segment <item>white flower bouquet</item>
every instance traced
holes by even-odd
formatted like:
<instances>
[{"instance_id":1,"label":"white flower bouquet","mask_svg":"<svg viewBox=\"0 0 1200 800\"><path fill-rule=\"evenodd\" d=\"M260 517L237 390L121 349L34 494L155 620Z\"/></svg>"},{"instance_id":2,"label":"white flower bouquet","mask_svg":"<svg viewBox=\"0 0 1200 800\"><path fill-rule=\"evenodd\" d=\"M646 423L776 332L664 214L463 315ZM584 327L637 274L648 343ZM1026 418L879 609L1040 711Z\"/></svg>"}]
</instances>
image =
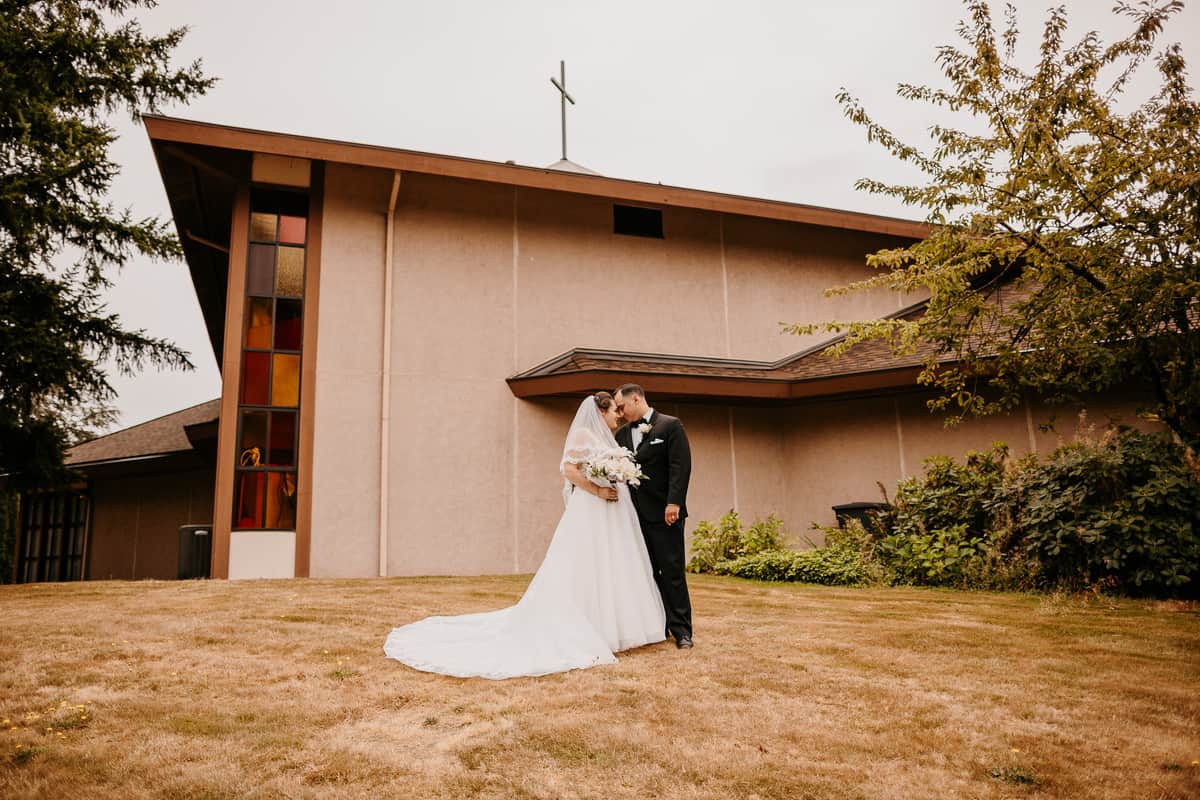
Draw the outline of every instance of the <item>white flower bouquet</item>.
<instances>
[{"instance_id":1,"label":"white flower bouquet","mask_svg":"<svg viewBox=\"0 0 1200 800\"><path fill-rule=\"evenodd\" d=\"M619 483L624 483L636 486L640 485L640 479L648 477L642 473L631 452L622 446L603 450L584 463L585 473L593 483L603 486L612 486Z\"/></svg>"}]
</instances>

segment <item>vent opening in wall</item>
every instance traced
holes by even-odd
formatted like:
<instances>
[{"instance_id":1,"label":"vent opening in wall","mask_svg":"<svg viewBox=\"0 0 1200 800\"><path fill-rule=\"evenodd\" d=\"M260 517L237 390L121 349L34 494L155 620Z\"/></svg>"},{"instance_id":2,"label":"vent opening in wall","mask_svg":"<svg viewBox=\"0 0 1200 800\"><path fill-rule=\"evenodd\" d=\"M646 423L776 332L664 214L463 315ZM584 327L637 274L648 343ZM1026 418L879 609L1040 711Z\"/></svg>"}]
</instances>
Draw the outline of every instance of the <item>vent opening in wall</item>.
<instances>
[{"instance_id":1,"label":"vent opening in wall","mask_svg":"<svg viewBox=\"0 0 1200 800\"><path fill-rule=\"evenodd\" d=\"M645 237L663 239L662 210L656 209L619 205L613 204L613 229L615 234Z\"/></svg>"}]
</instances>

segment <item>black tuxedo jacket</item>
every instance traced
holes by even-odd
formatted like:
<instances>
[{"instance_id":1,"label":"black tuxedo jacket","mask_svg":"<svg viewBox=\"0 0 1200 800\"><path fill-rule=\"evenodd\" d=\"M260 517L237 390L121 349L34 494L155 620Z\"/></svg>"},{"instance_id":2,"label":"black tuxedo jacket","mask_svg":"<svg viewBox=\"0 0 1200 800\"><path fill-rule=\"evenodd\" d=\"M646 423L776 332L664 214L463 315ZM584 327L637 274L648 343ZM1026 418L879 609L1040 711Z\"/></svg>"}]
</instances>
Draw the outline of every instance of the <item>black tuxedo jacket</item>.
<instances>
[{"instance_id":1,"label":"black tuxedo jacket","mask_svg":"<svg viewBox=\"0 0 1200 800\"><path fill-rule=\"evenodd\" d=\"M641 521L665 526L665 509L668 504L680 506L680 520L687 517L686 499L691 469L690 448L686 433L679 419L654 411L650 417L651 430L643 436L634 456L645 476L638 487L631 487L633 502ZM620 428L616 434L617 443L631 450L633 427L644 422L640 420Z\"/></svg>"}]
</instances>

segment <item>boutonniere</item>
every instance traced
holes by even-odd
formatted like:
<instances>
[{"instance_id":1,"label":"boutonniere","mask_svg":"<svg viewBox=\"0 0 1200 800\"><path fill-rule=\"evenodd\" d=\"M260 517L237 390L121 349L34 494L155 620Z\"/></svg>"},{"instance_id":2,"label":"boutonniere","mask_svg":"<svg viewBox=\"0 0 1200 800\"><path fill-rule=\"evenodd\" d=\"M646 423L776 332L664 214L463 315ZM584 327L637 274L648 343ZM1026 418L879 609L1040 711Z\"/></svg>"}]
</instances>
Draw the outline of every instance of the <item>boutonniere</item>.
<instances>
[{"instance_id":1,"label":"boutonniere","mask_svg":"<svg viewBox=\"0 0 1200 800\"><path fill-rule=\"evenodd\" d=\"M637 432L644 436L650 432L652 428L651 424L647 422L643 422L636 427Z\"/></svg>"}]
</instances>

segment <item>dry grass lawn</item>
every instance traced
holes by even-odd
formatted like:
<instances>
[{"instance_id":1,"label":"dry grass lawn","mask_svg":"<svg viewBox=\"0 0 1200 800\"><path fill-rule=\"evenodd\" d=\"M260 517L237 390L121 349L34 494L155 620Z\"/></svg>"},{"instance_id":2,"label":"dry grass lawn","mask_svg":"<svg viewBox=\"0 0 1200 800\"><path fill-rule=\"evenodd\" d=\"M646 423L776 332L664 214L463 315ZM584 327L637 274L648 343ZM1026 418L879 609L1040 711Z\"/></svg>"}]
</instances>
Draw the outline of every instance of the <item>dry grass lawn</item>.
<instances>
[{"instance_id":1,"label":"dry grass lawn","mask_svg":"<svg viewBox=\"0 0 1200 800\"><path fill-rule=\"evenodd\" d=\"M1200 798L1200 610L1196 605L893 589L849 589L763 585L729 578L691 577L697 646L685 653L666 643L626 653L616 665L540 678L504 681L464 680L416 672L382 656L381 645L390 627L433 613L487 610L516 602L527 577L226 582L100 582L0 587L0 796L7 798L393 798Z\"/></svg>"}]
</instances>

